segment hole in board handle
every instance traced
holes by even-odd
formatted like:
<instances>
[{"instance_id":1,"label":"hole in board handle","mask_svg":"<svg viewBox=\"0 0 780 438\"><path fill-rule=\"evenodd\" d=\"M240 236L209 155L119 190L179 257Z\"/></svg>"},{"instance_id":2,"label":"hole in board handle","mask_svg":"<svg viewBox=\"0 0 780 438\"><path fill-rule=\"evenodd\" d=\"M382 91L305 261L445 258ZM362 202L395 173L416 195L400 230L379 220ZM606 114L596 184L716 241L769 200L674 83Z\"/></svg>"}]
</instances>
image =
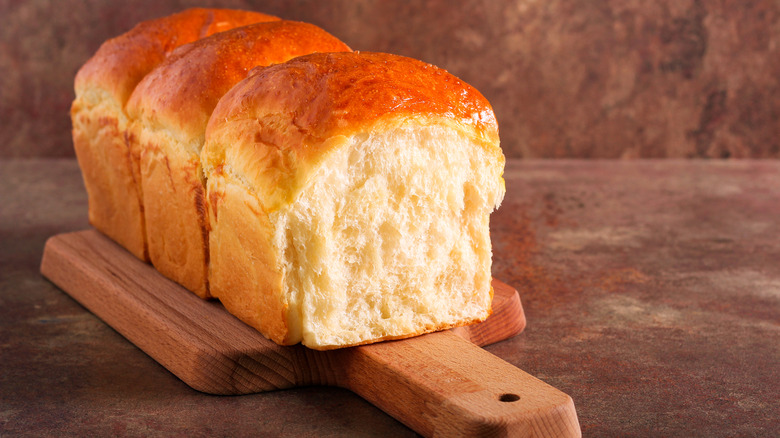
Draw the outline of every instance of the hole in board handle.
<instances>
[{"instance_id":1,"label":"hole in board handle","mask_svg":"<svg viewBox=\"0 0 780 438\"><path fill-rule=\"evenodd\" d=\"M510 393L506 393L502 394L498 397L499 401L504 402L514 402L519 400L520 396L516 394Z\"/></svg>"}]
</instances>

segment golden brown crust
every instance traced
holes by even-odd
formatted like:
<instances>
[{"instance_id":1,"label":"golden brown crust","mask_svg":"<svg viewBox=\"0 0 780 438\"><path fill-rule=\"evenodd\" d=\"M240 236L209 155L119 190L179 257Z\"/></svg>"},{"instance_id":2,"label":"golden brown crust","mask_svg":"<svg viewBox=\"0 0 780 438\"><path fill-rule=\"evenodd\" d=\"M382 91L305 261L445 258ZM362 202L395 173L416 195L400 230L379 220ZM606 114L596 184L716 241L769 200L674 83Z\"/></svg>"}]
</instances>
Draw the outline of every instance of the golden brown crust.
<instances>
[{"instance_id":1,"label":"golden brown crust","mask_svg":"<svg viewBox=\"0 0 780 438\"><path fill-rule=\"evenodd\" d=\"M348 53L320 53L298 57L285 63L257 69L222 98L214 111L207 129L208 142L201 156L205 167L218 165L226 160L227 147L238 172L249 176L256 189L264 192L266 210L273 210L283 203L289 201L306 177L308 169L332 149L340 146L339 137L409 122L426 124L435 119L464 132L503 163L504 159L499 147L498 126L489 102L474 88L442 69L414 59L385 53L352 52Z\"/></svg>"},{"instance_id":2,"label":"golden brown crust","mask_svg":"<svg viewBox=\"0 0 780 438\"><path fill-rule=\"evenodd\" d=\"M420 114L428 116L441 116L474 128L489 141L497 141L498 129L492 108L487 100L474 88L440 68L411 58L382 53L354 52L350 53L321 53L303 56L281 65L256 68L245 82L230 94L215 112L215 124L224 119L251 118L258 114L279 114L280 118L287 118L299 133L290 140L277 137L272 130L260 131L261 139L266 144L277 144L281 147L314 144L332 136L355 130L355 126L371 124L389 115L413 117Z\"/></svg>"},{"instance_id":3,"label":"golden brown crust","mask_svg":"<svg viewBox=\"0 0 780 438\"><path fill-rule=\"evenodd\" d=\"M280 20L276 17L249 11L221 9L193 8L168 16L142 22L126 33L105 42L91 59L81 68L76 77L76 89L99 86L110 92L122 106L126 102L136 85L172 51L178 47L222 31L258 22Z\"/></svg>"},{"instance_id":4,"label":"golden brown crust","mask_svg":"<svg viewBox=\"0 0 780 438\"><path fill-rule=\"evenodd\" d=\"M284 62L294 57L314 52L349 51L349 47L317 26L293 21L275 21L249 25L216 34L178 48L140 82L128 101L126 110L132 125L130 130L141 143L137 147L141 152L140 164L146 224L146 233L151 261L160 272L204 298L210 296L207 275L209 257L206 209L199 157L207 122L219 99L255 66Z\"/></svg>"},{"instance_id":5,"label":"golden brown crust","mask_svg":"<svg viewBox=\"0 0 780 438\"><path fill-rule=\"evenodd\" d=\"M329 52L350 51L348 46L322 29L311 24L292 21L277 21L253 24L217 34L179 48L140 82L127 104L128 115L132 118L143 119L149 128L170 130L181 139L202 139L209 118L219 99L237 83L245 78L250 69L256 66L264 66L284 62L294 57L315 52Z\"/></svg>"}]
</instances>

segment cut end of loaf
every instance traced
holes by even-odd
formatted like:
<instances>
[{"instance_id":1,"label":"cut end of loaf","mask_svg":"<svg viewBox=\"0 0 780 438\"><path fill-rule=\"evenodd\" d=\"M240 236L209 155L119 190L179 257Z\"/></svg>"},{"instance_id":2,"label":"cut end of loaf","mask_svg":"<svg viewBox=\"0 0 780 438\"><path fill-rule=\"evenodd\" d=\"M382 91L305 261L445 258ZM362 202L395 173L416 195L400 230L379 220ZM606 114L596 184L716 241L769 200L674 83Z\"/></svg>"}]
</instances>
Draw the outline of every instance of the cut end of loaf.
<instances>
[{"instance_id":1,"label":"cut end of loaf","mask_svg":"<svg viewBox=\"0 0 780 438\"><path fill-rule=\"evenodd\" d=\"M345 52L307 55L256 71L222 97L209 122L201 160L208 183L210 206L210 283L212 292L228 310L279 344L301 343L314 349L328 349L407 337L482 320L488 316L492 297L489 215L504 197L503 158L499 145L498 130L490 105L480 93L447 72L419 61L390 54Z\"/></svg>"},{"instance_id":2,"label":"cut end of loaf","mask_svg":"<svg viewBox=\"0 0 780 438\"><path fill-rule=\"evenodd\" d=\"M503 198L502 165L482 147L477 146L456 130L433 124L426 127L401 126L388 132L348 137L346 147L335 148L320 164L305 188L289 206L270 215L283 279L283 295L288 298L287 321L300 327L300 341L309 347L323 349L401 338L479 321L489 316L491 300L491 246L489 234L489 215Z\"/></svg>"}]
</instances>

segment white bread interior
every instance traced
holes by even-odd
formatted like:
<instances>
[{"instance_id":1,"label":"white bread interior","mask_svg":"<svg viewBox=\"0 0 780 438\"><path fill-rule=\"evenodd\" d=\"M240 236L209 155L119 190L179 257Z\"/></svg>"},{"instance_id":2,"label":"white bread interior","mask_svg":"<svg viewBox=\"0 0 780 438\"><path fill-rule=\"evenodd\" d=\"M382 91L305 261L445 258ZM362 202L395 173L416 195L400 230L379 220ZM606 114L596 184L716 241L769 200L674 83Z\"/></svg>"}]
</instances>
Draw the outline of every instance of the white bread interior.
<instances>
[{"instance_id":1,"label":"white bread interior","mask_svg":"<svg viewBox=\"0 0 780 438\"><path fill-rule=\"evenodd\" d=\"M491 298L489 215L503 200L503 161L446 120L417 118L413 123L383 123L361 133L328 139L328 153L311 169L293 199L273 211L264 212L261 191L228 152L220 164L204 159L211 207L211 291L232 312L280 344L302 343L310 348L323 349L401 338L483 320L489 315Z\"/></svg>"}]
</instances>

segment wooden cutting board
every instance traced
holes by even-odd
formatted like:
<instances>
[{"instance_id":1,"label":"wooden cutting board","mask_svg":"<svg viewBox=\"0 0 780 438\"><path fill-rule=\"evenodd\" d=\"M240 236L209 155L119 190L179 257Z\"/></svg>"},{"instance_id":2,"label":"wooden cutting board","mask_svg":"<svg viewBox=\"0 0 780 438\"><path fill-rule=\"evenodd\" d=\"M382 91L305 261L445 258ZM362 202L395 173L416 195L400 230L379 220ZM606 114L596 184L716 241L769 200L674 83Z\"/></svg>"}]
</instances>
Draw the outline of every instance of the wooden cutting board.
<instances>
[{"instance_id":1,"label":"wooden cutting board","mask_svg":"<svg viewBox=\"0 0 780 438\"><path fill-rule=\"evenodd\" d=\"M517 291L494 279L493 315L483 323L403 340L328 351L316 351L300 346L284 347L276 345L231 315L217 302L204 301L163 276L96 231L88 230L54 236L46 243L41 269L42 274L194 389L211 394L243 394L310 385L333 385L349 389L421 434L427 436L581 436L573 401L568 395L478 347L514 336L525 328L525 319Z\"/></svg>"}]
</instances>

